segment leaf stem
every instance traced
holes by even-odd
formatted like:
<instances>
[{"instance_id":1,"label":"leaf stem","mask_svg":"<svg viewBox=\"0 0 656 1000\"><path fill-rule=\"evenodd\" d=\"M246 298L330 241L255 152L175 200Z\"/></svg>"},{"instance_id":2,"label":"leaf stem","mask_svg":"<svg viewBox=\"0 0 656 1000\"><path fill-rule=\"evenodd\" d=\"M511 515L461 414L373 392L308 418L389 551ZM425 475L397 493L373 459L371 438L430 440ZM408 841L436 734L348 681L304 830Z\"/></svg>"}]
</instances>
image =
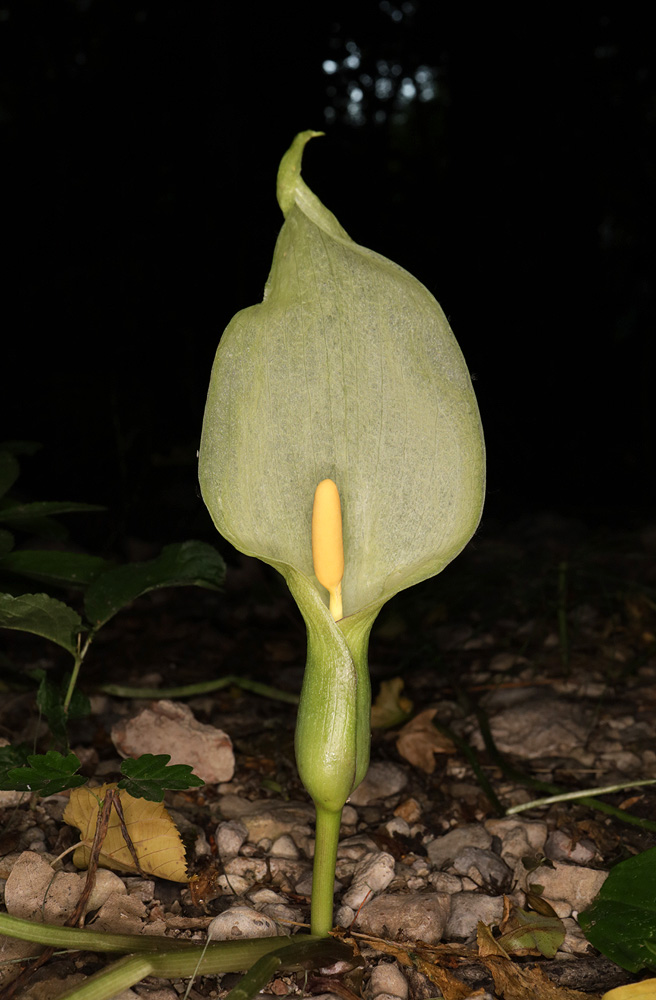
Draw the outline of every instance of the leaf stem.
<instances>
[{"instance_id":1,"label":"leaf stem","mask_svg":"<svg viewBox=\"0 0 656 1000\"><path fill-rule=\"evenodd\" d=\"M298 704L300 696L268 685L235 675L228 675L219 679L176 687L153 688L155 687L141 688L115 684L102 685L99 690L112 696L130 698L184 698L213 692L231 685L237 686L256 694L276 700L292 704Z\"/></svg>"},{"instance_id":2,"label":"leaf stem","mask_svg":"<svg viewBox=\"0 0 656 1000\"><path fill-rule=\"evenodd\" d=\"M327 810L315 801L316 813L316 833L311 902L311 934L325 938L333 928L333 910L335 870L342 810L335 812Z\"/></svg>"},{"instance_id":3,"label":"leaf stem","mask_svg":"<svg viewBox=\"0 0 656 1000\"><path fill-rule=\"evenodd\" d=\"M503 757L498 750L494 741L486 715L480 708L474 708L484 742L491 759L500 769L505 776L522 785L557 796L563 795L567 791L559 786L551 783L538 780L511 766ZM628 824L637 826L656 833L656 822L638 817L633 814L599 800L586 794L578 800L587 807L613 817Z\"/></svg>"},{"instance_id":4,"label":"leaf stem","mask_svg":"<svg viewBox=\"0 0 656 1000\"><path fill-rule=\"evenodd\" d=\"M81 666L87 653L93 637L93 631L88 636L82 646L82 633L80 632L77 637L77 644L73 668L69 681L67 690L63 705L64 712L67 713L70 705Z\"/></svg>"},{"instance_id":5,"label":"leaf stem","mask_svg":"<svg viewBox=\"0 0 656 1000\"><path fill-rule=\"evenodd\" d=\"M527 802L506 809L506 815L510 815L562 801L567 801L587 798L592 795L601 795L610 794L628 789L656 783L656 779L644 779L596 788L563 792Z\"/></svg>"}]
</instances>

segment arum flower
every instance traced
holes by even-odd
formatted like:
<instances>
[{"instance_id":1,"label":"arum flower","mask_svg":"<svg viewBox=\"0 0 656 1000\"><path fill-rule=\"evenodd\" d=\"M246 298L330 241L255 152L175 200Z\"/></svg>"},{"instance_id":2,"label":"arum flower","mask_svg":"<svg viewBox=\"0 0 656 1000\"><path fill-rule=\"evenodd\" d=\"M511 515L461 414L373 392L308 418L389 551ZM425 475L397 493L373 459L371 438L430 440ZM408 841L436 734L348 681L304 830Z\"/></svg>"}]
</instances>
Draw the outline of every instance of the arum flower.
<instances>
[{"instance_id":1,"label":"arum flower","mask_svg":"<svg viewBox=\"0 0 656 1000\"><path fill-rule=\"evenodd\" d=\"M221 339L212 372L202 434L199 475L203 497L219 532L238 549L275 567L284 577L307 625L308 653L296 732L296 753L300 776L318 808L312 932L327 933L332 921L332 873L342 806L368 770L370 731L370 691L367 661L368 636L380 608L395 594L440 572L464 547L479 523L484 493L484 445L479 415L466 364L441 308L426 288L406 271L376 253L356 244L302 180L300 170L304 145L318 132L299 133L279 166L277 193L285 221L278 238L262 302L236 314Z\"/></svg>"}]
</instances>

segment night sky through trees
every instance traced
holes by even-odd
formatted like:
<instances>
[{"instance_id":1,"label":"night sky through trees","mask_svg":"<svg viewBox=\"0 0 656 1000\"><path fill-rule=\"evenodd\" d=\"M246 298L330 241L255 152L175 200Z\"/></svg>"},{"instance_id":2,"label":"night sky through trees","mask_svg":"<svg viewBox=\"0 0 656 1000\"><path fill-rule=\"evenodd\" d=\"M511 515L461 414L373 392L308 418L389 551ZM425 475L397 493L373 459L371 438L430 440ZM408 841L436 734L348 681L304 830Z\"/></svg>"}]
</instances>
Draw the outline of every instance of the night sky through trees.
<instances>
[{"instance_id":1,"label":"night sky through trees","mask_svg":"<svg viewBox=\"0 0 656 1000\"><path fill-rule=\"evenodd\" d=\"M523 510L549 508L595 518L649 512L654 501L654 213L656 90L650 33L634 11L512 14L419 0L320 4L279 3L258 14L249 4L19 0L0 7L0 127L5 197L4 242L10 258L4 281L3 438L39 440L44 450L24 463L23 488L31 499L75 499L108 504L127 529L166 540L212 529L197 494L195 457L211 363L220 334L235 311L260 300L281 218L275 199L276 165L295 133L308 127L327 131L305 153L304 177L354 239L407 267L434 293L447 314L475 378L489 452L489 510L512 518Z\"/></svg>"}]
</instances>

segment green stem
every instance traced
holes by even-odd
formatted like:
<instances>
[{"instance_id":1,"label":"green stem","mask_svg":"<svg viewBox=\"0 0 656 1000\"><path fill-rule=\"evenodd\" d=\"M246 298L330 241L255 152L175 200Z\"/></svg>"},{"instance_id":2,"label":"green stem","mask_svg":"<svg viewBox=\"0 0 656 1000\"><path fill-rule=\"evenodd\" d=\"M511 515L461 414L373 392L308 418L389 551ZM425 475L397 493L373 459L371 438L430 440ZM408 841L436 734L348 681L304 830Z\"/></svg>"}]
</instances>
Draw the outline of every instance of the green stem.
<instances>
[{"instance_id":1,"label":"green stem","mask_svg":"<svg viewBox=\"0 0 656 1000\"><path fill-rule=\"evenodd\" d=\"M141 954L128 955L112 964L109 968L88 978L81 986L75 987L70 991L62 996L60 1000L110 1000L148 976L154 973L153 956L152 952Z\"/></svg>"},{"instance_id":2,"label":"green stem","mask_svg":"<svg viewBox=\"0 0 656 1000\"><path fill-rule=\"evenodd\" d=\"M79 633L77 639L77 650L74 656L74 663L65 698L63 704L63 710L67 714L76 684L79 672L92 640L93 633L90 633L82 646L82 633Z\"/></svg>"},{"instance_id":3,"label":"green stem","mask_svg":"<svg viewBox=\"0 0 656 1000\"><path fill-rule=\"evenodd\" d=\"M316 812L316 833L311 902L311 934L324 937L330 934L333 924L334 878L342 810L335 812L327 810L322 806L315 802Z\"/></svg>"},{"instance_id":4,"label":"green stem","mask_svg":"<svg viewBox=\"0 0 656 1000\"><path fill-rule=\"evenodd\" d=\"M237 686L256 694L276 700L292 704L298 704L299 699L298 695L258 682L234 675L227 675L217 680L167 688L141 688L115 684L109 684L100 686L99 690L112 696L128 698L184 698L213 692L231 685Z\"/></svg>"},{"instance_id":5,"label":"green stem","mask_svg":"<svg viewBox=\"0 0 656 1000\"><path fill-rule=\"evenodd\" d=\"M656 783L656 779L645 779L589 789L570 791L552 795L511 807L506 810L506 815L510 815L563 801L570 801L588 798L592 795L600 795L611 794L631 788L643 786Z\"/></svg>"},{"instance_id":6,"label":"green stem","mask_svg":"<svg viewBox=\"0 0 656 1000\"><path fill-rule=\"evenodd\" d=\"M195 945L187 941L142 935L118 935L30 922L0 912L0 934L45 945L61 946L88 951L132 951L66 994L60 1000L111 1000L123 991L150 975L166 978L184 978L196 975L215 975L227 972L238 972L250 968L252 975L241 992L243 1000L257 992L263 976L280 968L292 970L330 964L353 957L351 949L341 941L302 935L297 938L279 937L241 941L210 942L204 945ZM272 961L260 961L271 954ZM254 982L257 989L251 991Z\"/></svg>"},{"instance_id":7,"label":"green stem","mask_svg":"<svg viewBox=\"0 0 656 1000\"><path fill-rule=\"evenodd\" d=\"M553 795L562 795L566 790L559 786L538 780L511 766L499 752L493 739L487 718L481 709L476 708L475 711L483 739L487 750L493 763L497 765L505 776L522 785ZM587 807L611 816L628 824L637 826L656 833L656 822L644 819L592 797L586 795L577 800Z\"/></svg>"}]
</instances>

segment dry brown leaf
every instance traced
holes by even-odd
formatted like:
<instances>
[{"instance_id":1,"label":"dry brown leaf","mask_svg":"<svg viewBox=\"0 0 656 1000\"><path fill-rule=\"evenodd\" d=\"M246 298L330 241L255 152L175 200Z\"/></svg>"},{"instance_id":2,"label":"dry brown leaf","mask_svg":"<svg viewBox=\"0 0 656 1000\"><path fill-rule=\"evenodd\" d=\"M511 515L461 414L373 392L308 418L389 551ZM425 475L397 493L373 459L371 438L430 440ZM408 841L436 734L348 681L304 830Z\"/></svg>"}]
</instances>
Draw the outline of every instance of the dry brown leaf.
<instances>
[{"instance_id":1,"label":"dry brown leaf","mask_svg":"<svg viewBox=\"0 0 656 1000\"><path fill-rule=\"evenodd\" d=\"M436 713L436 709L426 709L405 725L400 731L397 738L396 745L399 754L415 766L429 774L433 773L435 766L434 754L439 753L455 753L455 748L451 740L439 733L432 724L432 720Z\"/></svg>"},{"instance_id":2,"label":"dry brown leaf","mask_svg":"<svg viewBox=\"0 0 656 1000\"><path fill-rule=\"evenodd\" d=\"M185 851L178 831L163 804L133 797L122 788L119 793L127 830L135 849L142 872L176 882L187 882ZM72 790L63 818L65 822L80 829L82 843L74 853L73 861L77 868L87 868L101 803L107 791L117 785L107 784L91 790L85 786ZM121 830L117 812L112 808L107 832L99 858L99 866L136 875L135 866Z\"/></svg>"},{"instance_id":3,"label":"dry brown leaf","mask_svg":"<svg viewBox=\"0 0 656 1000\"><path fill-rule=\"evenodd\" d=\"M480 957L493 977L496 992L506 1000L565 1000L600 1000L600 995L587 993L554 984L539 967L523 967L507 959L492 955Z\"/></svg>"},{"instance_id":4,"label":"dry brown leaf","mask_svg":"<svg viewBox=\"0 0 656 1000\"><path fill-rule=\"evenodd\" d=\"M480 956L496 955L507 959L509 957L507 953L494 937L490 928L480 920L477 925L477 941L478 951Z\"/></svg>"}]
</instances>

